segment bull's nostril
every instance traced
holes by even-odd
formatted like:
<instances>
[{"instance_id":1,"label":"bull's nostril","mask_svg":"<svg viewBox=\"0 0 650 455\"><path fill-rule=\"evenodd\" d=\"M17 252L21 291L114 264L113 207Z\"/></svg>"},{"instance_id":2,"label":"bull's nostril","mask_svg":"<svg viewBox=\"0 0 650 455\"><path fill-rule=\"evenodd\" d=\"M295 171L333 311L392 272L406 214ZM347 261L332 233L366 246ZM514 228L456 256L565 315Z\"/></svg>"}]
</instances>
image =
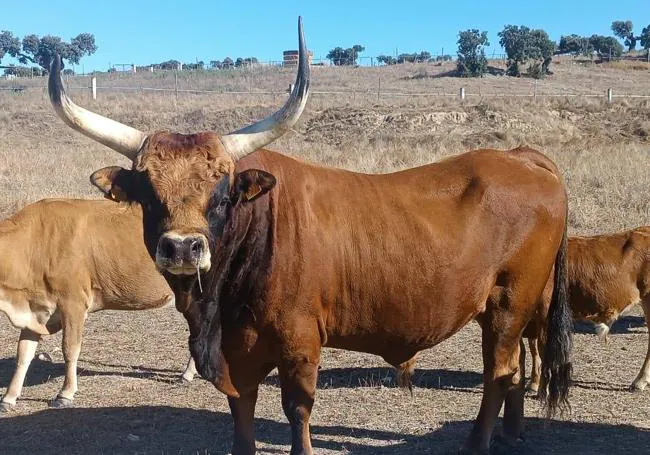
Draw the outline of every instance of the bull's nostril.
<instances>
[{"instance_id":1,"label":"bull's nostril","mask_svg":"<svg viewBox=\"0 0 650 455\"><path fill-rule=\"evenodd\" d=\"M198 240L193 240L190 245L190 250L192 254L192 255L196 256L200 255L202 247L202 246L201 242L197 239Z\"/></svg>"},{"instance_id":2,"label":"bull's nostril","mask_svg":"<svg viewBox=\"0 0 650 455\"><path fill-rule=\"evenodd\" d=\"M161 245L161 250L162 256L166 258L171 259L174 257L176 249L174 243L171 239L167 238L163 238L160 247Z\"/></svg>"}]
</instances>

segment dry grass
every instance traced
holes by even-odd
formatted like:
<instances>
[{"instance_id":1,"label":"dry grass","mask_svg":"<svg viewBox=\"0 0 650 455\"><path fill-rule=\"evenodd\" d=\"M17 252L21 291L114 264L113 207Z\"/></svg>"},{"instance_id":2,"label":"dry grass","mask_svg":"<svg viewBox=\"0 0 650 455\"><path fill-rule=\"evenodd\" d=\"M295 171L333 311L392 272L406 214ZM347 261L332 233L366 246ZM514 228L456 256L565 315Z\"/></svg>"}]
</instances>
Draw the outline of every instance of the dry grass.
<instances>
[{"instance_id":1,"label":"dry grass","mask_svg":"<svg viewBox=\"0 0 650 455\"><path fill-rule=\"evenodd\" d=\"M517 92L531 89L530 81L496 77L473 81L432 77L445 67L409 65L400 68L314 69L315 90L347 86L356 96L314 96L309 103L304 122L272 147L326 165L371 172L386 172L433 161L474 147L511 147L524 143L541 149L554 159L566 175L570 196L570 231L580 234L618 230L650 222L650 102L617 101L609 107L600 99L474 99L462 104L452 98L384 98L378 103L372 89L381 75L382 90L455 92L461 84L472 90ZM56 365L34 362L17 414L0 422L0 450L4 453L60 452L73 453L223 453L229 446L231 424L225 399L202 380L185 389L174 383L187 358L186 324L172 308L133 314L108 312L91 316L85 334L77 409L48 412L45 401L57 392L62 380L60 336L50 337L41 348L53 353ZM313 420L314 443L318 453L453 453L467 434L480 402L481 385L480 334L475 324L420 357L414 399L394 387L394 378L377 357L327 349L324 354ZM531 399L527 403L530 433L523 453L583 453L640 452L650 445L650 402L625 390L638 371L648 345L641 317L625 319L607 347L585 331L576 336L575 365L577 386L572 391L573 414L546 428L537 417L539 408ZM36 88L17 94L0 92L0 214L7 215L28 202L51 196L98 197L87 181L92 171L105 165L129 164L114 153L68 129L53 114L44 91ZM282 97L202 95L141 94L102 93L97 103L76 92L78 103L147 131L168 129L185 132L207 129L225 132L272 112ZM650 91L650 78L640 72L623 73L620 69L562 63L541 89L581 93L602 92L611 85L616 93ZM258 438L264 454L286 450L290 434L281 410L277 380L273 376L262 386L258 408ZM8 384L18 334L0 317L0 385ZM250 85L246 75L190 76L180 84L237 89ZM293 75L280 69L251 74L259 88L278 90L287 86ZM168 84L167 76L145 75L111 83L151 83Z\"/></svg>"}]
</instances>

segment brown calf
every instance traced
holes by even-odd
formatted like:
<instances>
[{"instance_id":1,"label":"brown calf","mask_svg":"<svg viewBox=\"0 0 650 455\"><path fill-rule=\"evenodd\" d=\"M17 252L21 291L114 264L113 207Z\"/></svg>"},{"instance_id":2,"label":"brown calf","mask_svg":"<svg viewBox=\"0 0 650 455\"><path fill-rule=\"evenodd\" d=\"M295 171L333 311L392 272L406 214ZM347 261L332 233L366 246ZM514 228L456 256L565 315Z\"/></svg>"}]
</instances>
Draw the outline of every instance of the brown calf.
<instances>
[{"instance_id":1,"label":"brown calf","mask_svg":"<svg viewBox=\"0 0 650 455\"><path fill-rule=\"evenodd\" d=\"M575 319L593 322L599 335L606 337L613 323L635 305L641 304L646 318L646 324L650 319L650 227L640 227L625 232L587 237L571 237L568 241L568 274L570 306ZM529 389L537 392L540 382L540 367L541 361L538 351L536 334L530 334L529 345L533 361L533 367ZM631 386L631 390L644 390L650 381L650 335L649 346L643 366ZM549 306L553 283L549 279L544 294L544 306Z\"/></svg>"}]
</instances>

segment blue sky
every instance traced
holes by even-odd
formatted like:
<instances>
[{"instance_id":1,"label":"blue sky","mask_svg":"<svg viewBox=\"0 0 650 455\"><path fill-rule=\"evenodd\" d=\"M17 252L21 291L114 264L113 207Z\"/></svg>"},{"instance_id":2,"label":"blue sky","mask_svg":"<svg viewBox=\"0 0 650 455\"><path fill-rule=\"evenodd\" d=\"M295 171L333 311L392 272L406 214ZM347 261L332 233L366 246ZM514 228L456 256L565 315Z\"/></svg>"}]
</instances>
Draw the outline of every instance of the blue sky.
<instances>
[{"instance_id":1,"label":"blue sky","mask_svg":"<svg viewBox=\"0 0 650 455\"><path fill-rule=\"evenodd\" d=\"M9 30L21 37L28 33L57 35L67 40L81 32L89 32L95 34L98 50L95 55L81 59L85 70L107 70L109 63L135 63L140 65L172 59L188 62L254 56L261 60L280 60L284 49L296 49L297 39L296 27L298 15L303 15L307 42L315 58L322 57L333 47L360 44L366 47L365 56L427 50L437 55L444 48L445 53L455 54L457 31L472 28L488 31L491 46L487 51L500 53L497 34L505 24L527 25L533 28L544 28L555 41L563 34L611 34L609 26L613 20L628 19L633 20L637 33L650 22L650 2L646 0L633 0L615 3L600 0L584 1L473 1L463 0L436 2L432 1L335 0L317 1L210 1L188 0L179 1L129 0L31 0L26 13L24 2L3 0L1 29ZM1 64L12 63L6 56Z\"/></svg>"}]
</instances>

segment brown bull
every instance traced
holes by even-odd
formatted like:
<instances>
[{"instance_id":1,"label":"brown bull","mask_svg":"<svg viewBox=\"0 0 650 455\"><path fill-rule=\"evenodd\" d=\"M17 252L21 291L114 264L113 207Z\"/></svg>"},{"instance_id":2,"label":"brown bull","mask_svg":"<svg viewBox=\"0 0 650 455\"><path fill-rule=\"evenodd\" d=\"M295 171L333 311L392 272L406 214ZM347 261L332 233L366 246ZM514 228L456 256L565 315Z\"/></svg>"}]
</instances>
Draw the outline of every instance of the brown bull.
<instances>
[{"instance_id":1,"label":"brown bull","mask_svg":"<svg viewBox=\"0 0 650 455\"><path fill-rule=\"evenodd\" d=\"M63 387L50 405L56 407L70 406L77 390L77 362L81 347L84 324L89 313L101 310L140 310L158 308L173 300L172 291L157 270L142 242L142 214L139 206L122 206L108 201L64 200L41 200L28 206L0 223L0 311L5 313L13 325L21 330L17 353L17 366L7 390L0 403L0 414L13 408L21 392L26 373L42 336L63 330L62 348L66 369ZM191 360L183 376L190 380L193 375L194 366Z\"/></svg>"},{"instance_id":2,"label":"brown bull","mask_svg":"<svg viewBox=\"0 0 650 455\"><path fill-rule=\"evenodd\" d=\"M309 425L321 348L327 346L372 353L407 372L415 353L447 339L478 314L483 313L484 394L479 415L464 449L469 452L487 451L498 414L505 400L504 430L507 437L518 438L523 430L523 380L522 332L538 311L541 294L554 263L556 290L551 306L543 369L550 411L565 404L570 374L570 316L564 293L567 201L563 182L555 165L541 153L528 149L475 151L423 167L387 175L367 175L313 165L261 148L293 127L305 105L310 77L300 21L300 58L295 88L284 107L270 118L228 135L205 133L185 135L162 132L148 135L78 107L64 94L57 66L51 70L49 89L54 108L68 125L133 159L133 169L109 168L95 172L90 180L109 197L139 202L144 208L145 239L151 253L173 289L190 327L190 349L200 372L227 395L234 421L233 454L254 453L253 417L259 382L275 367L279 370L283 408L292 428L292 454L311 453ZM487 297L495 284L507 290L498 302L486 306Z\"/></svg>"},{"instance_id":3,"label":"brown bull","mask_svg":"<svg viewBox=\"0 0 650 455\"><path fill-rule=\"evenodd\" d=\"M568 239L568 288L570 305L574 319L593 322L599 335L606 337L612 324L634 306L641 303L647 324L650 320L650 227L639 228L619 233L586 237L572 237ZM530 335L529 341L533 362L533 366L530 385L531 390L537 391L540 381L540 360L535 333ZM650 337L649 346L643 366L631 386L631 390L644 390L650 381ZM549 307L553 285L550 279L544 293L544 306Z\"/></svg>"}]
</instances>

